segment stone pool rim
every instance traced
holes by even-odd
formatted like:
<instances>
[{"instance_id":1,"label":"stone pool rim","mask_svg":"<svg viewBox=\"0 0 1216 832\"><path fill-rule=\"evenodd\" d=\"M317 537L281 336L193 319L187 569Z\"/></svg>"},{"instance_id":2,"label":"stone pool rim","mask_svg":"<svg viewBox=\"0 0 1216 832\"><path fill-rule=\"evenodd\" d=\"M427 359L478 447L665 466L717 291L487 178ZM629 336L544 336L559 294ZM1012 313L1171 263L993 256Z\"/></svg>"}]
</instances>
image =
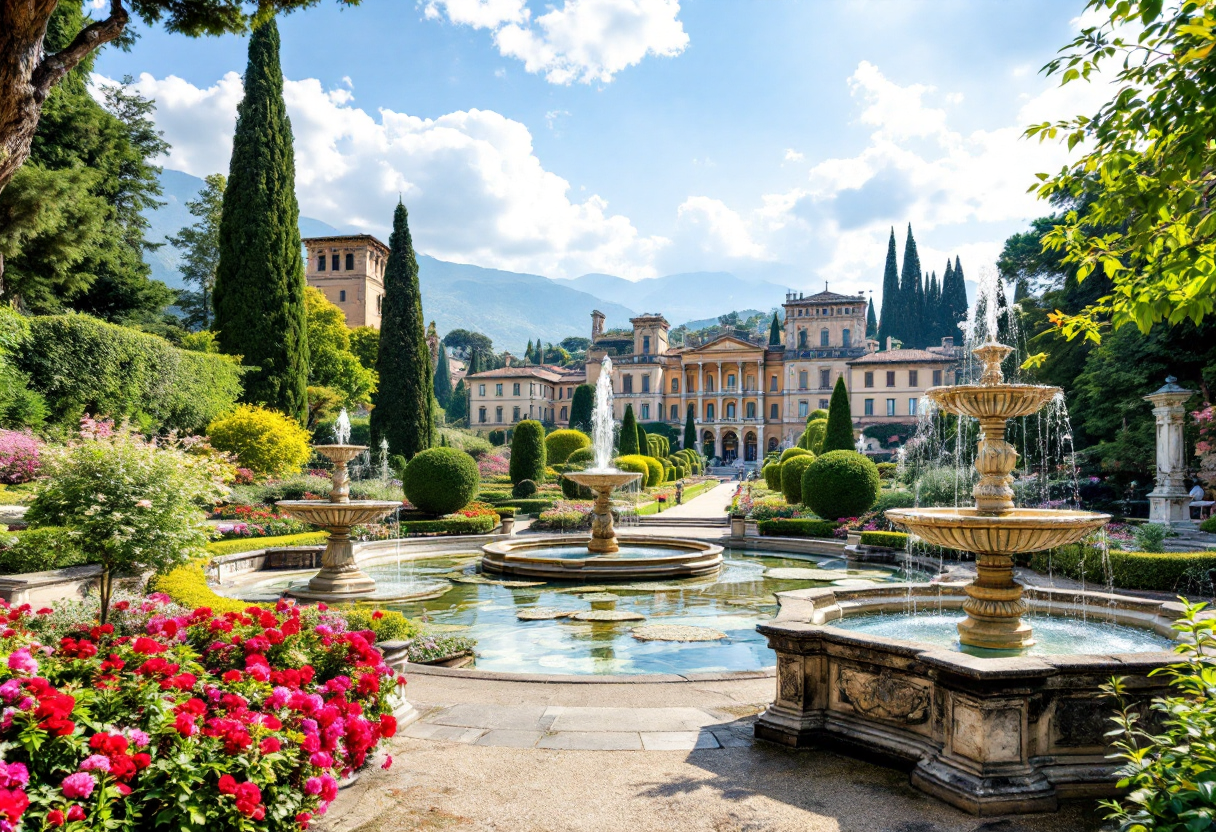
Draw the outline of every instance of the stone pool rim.
<instances>
[{"instance_id":1,"label":"stone pool rim","mask_svg":"<svg viewBox=\"0 0 1216 832\"><path fill-rule=\"evenodd\" d=\"M705 577L718 574L724 562L722 545L705 540L642 534L619 535L616 540L621 547L642 546L671 551L671 554L632 558L589 552L587 558L567 558L545 557L539 552L547 549L577 546L589 542L590 535L550 535L513 537L483 545L480 565L483 573L548 580L637 580Z\"/></svg>"},{"instance_id":2,"label":"stone pool rim","mask_svg":"<svg viewBox=\"0 0 1216 832\"><path fill-rule=\"evenodd\" d=\"M411 663L406 663L401 669L403 673L431 676L453 677L472 680L546 684L654 684L697 683L774 678L776 674L776 665L756 669L729 671L709 671L683 674L663 673L635 674L595 674L579 675L480 670L476 668L453 668Z\"/></svg>"}]
</instances>

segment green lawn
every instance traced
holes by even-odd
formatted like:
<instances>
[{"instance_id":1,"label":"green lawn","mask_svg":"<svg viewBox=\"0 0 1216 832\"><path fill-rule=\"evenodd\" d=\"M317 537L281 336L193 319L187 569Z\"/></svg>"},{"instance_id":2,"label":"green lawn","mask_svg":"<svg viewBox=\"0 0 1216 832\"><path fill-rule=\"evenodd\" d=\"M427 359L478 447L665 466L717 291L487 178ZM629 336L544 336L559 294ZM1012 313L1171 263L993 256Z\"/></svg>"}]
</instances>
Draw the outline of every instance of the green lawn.
<instances>
[{"instance_id":1,"label":"green lawn","mask_svg":"<svg viewBox=\"0 0 1216 832\"><path fill-rule=\"evenodd\" d=\"M707 480L687 487L684 492L683 499L685 503L708 490L718 484L718 480ZM675 505L674 501L670 501L661 509L657 500L638 506L636 513L640 516L657 514Z\"/></svg>"}]
</instances>

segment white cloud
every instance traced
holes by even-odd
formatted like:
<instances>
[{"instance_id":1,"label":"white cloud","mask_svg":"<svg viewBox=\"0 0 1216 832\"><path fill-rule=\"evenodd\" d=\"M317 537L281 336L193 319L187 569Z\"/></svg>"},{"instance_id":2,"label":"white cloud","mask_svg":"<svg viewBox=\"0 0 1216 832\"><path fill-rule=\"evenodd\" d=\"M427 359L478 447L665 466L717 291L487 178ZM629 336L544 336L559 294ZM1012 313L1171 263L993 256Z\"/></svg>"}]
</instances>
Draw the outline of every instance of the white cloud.
<instances>
[{"instance_id":1,"label":"white cloud","mask_svg":"<svg viewBox=\"0 0 1216 832\"><path fill-rule=\"evenodd\" d=\"M787 162L798 162L803 161L805 157L803 153L788 147L784 154L784 160Z\"/></svg>"},{"instance_id":2,"label":"white cloud","mask_svg":"<svg viewBox=\"0 0 1216 832\"><path fill-rule=\"evenodd\" d=\"M572 202L569 182L544 168L532 147L532 136L526 126L492 111L472 109L428 120L384 109L373 115L353 106L349 89L325 90L316 78L285 82L284 93L295 136L296 180L301 212L340 227L352 226L385 236L399 193L410 208L411 231L420 250L444 259L553 276L574 276L590 271L613 273L632 278L654 276L653 258L668 242L661 237L643 237L626 216L611 213L605 200L594 194ZM227 170L237 104L242 94L240 76L231 72L213 86L200 89L175 76L159 79L145 73L134 84L139 93L157 100L156 122L172 146L164 165L199 176ZM108 79L94 76L94 83L112 83Z\"/></svg>"},{"instance_id":3,"label":"white cloud","mask_svg":"<svg viewBox=\"0 0 1216 832\"><path fill-rule=\"evenodd\" d=\"M770 259L763 246L752 239L748 226L740 215L725 205L722 201L703 196L691 196L680 205L677 211L677 244L684 243L681 248L696 247L702 253L733 260L765 260ZM686 250L681 253L686 257L694 253Z\"/></svg>"},{"instance_id":4,"label":"white cloud","mask_svg":"<svg viewBox=\"0 0 1216 832\"><path fill-rule=\"evenodd\" d=\"M681 53L690 40L678 18L679 0L566 0L560 8L553 8L533 20L523 0L428 0L424 8L425 16L431 19L447 18L452 23L493 30L500 54L521 60L528 72L544 75L550 83L567 85L575 81L609 83L616 73L639 63L648 55L672 57Z\"/></svg>"}]
</instances>

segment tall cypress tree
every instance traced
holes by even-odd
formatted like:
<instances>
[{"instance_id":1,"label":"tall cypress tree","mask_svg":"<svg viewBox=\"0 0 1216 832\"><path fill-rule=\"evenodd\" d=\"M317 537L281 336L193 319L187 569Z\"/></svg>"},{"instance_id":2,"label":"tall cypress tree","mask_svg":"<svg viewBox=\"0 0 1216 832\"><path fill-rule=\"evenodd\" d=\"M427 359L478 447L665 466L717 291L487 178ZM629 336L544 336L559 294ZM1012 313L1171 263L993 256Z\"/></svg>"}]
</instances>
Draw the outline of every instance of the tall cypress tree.
<instances>
[{"instance_id":1,"label":"tall cypress tree","mask_svg":"<svg viewBox=\"0 0 1216 832\"><path fill-rule=\"evenodd\" d=\"M943 278L940 287L940 296L939 303L936 313L936 319L938 323L939 337L957 335L949 303L949 299L954 277L953 265L948 257Z\"/></svg>"},{"instance_id":2,"label":"tall cypress tree","mask_svg":"<svg viewBox=\"0 0 1216 832\"><path fill-rule=\"evenodd\" d=\"M881 307L881 316L878 323L878 337L881 349L885 349L887 337L899 337L898 324L900 301L900 287L895 235L892 227L889 240L888 249L884 271Z\"/></svg>"},{"instance_id":3,"label":"tall cypress tree","mask_svg":"<svg viewBox=\"0 0 1216 832\"><path fill-rule=\"evenodd\" d=\"M466 377L474 375L483 371L483 369L480 350L474 349L470 357L466 372Z\"/></svg>"},{"instance_id":4,"label":"tall cypress tree","mask_svg":"<svg viewBox=\"0 0 1216 832\"><path fill-rule=\"evenodd\" d=\"M570 427L590 435L592 428L592 416L594 405L594 387L589 384L580 384L574 390L570 407Z\"/></svg>"},{"instance_id":5,"label":"tall cypress tree","mask_svg":"<svg viewBox=\"0 0 1216 832\"><path fill-rule=\"evenodd\" d=\"M932 346L940 341L942 327L939 313L941 306L941 294L940 285L935 271L930 273L930 278L925 295L925 306L923 312L922 321L925 332L925 338L926 346Z\"/></svg>"},{"instance_id":6,"label":"tall cypress tree","mask_svg":"<svg viewBox=\"0 0 1216 832\"><path fill-rule=\"evenodd\" d=\"M821 453L837 450L855 450L855 442L853 433L851 412L848 393L842 375L837 380L831 397L826 428L822 445Z\"/></svg>"},{"instance_id":7,"label":"tall cypress tree","mask_svg":"<svg viewBox=\"0 0 1216 832\"><path fill-rule=\"evenodd\" d=\"M446 411L447 423L454 425L469 417L468 406L468 390L462 378L457 384L449 399Z\"/></svg>"},{"instance_id":8,"label":"tall cypress tree","mask_svg":"<svg viewBox=\"0 0 1216 832\"><path fill-rule=\"evenodd\" d=\"M379 388L374 397L375 406L370 419L373 446L377 445L381 437L387 438L391 454L400 454L407 459L432 446L434 431L430 404L434 392L429 350L426 344L417 263L408 226L408 212L400 201L395 210L389 244L390 252L384 273L385 294L382 303L382 322L376 368L379 376Z\"/></svg>"},{"instance_id":9,"label":"tall cypress tree","mask_svg":"<svg viewBox=\"0 0 1216 832\"><path fill-rule=\"evenodd\" d=\"M648 435L645 430L640 420L636 425L637 431L637 438L639 450L638 453L648 456L650 452Z\"/></svg>"},{"instance_id":10,"label":"tall cypress tree","mask_svg":"<svg viewBox=\"0 0 1216 832\"><path fill-rule=\"evenodd\" d=\"M265 404L304 421L307 415L307 388L309 357L304 296L306 287L298 226L299 212L295 194L293 136L283 97L283 79L279 58L279 32L272 18L253 29L235 134L220 226L220 252L212 297L220 347L225 353L243 356L243 362L251 368L243 377L245 401Z\"/></svg>"},{"instance_id":11,"label":"tall cypress tree","mask_svg":"<svg viewBox=\"0 0 1216 832\"><path fill-rule=\"evenodd\" d=\"M618 441L619 455L630 455L639 453L638 434L637 424L631 402L626 408L622 421Z\"/></svg>"},{"instance_id":12,"label":"tall cypress tree","mask_svg":"<svg viewBox=\"0 0 1216 832\"><path fill-rule=\"evenodd\" d=\"M440 344L439 349L439 358L434 377L434 394L441 407L446 408L453 393L449 363L446 347Z\"/></svg>"},{"instance_id":13,"label":"tall cypress tree","mask_svg":"<svg viewBox=\"0 0 1216 832\"><path fill-rule=\"evenodd\" d=\"M872 297L868 301L866 321L866 338L878 338L878 324Z\"/></svg>"},{"instance_id":14,"label":"tall cypress tree","mask_svg":"<svg viewBox=\"0 0 1216 832\"><path fill-rule=\"evenodd\" d=\"M899 302L896 315L895 337L902 341L905 347L911 347L919 337L917 333L920 301L923 297L920 284L921 278L921 266L910 223L909 223L903 258L899 294Z\"/></svg>"},{"instance_id":15,"label":"tall cypress tree","mask_svg":"<svg viewBox=\"0 0 1216 832\"><path fill-rule=\"evenodd\" d=\"M955 337L955 344L961 344L962 338L958 325L966 320L969 306L964 275L960 260L956 255L952 276L952 282L951 289L944 292L944 303L949 311L951 323L950 328L950 334Z\"/></svg>"},{"instance_id":16,"label":"tall cypress tree","mask_svg":"<svg viewBox=\"0 0 1216 832\"><path fill-rule=\"evenodd\" d=\"M781 342L781 327L779 322L777 313L774 312L770 327L769 342L769 346L780 346Z\"/></svg>"},{"instance_id":17,"label":"tall cypress tree","mask_svg":"<svg viewBox=\"0 0 1216 832\"><path fill-rule=\"evenodd\" d=\"M697 450L697 435L695 423L695 409L693 404L689 403L687 409L687 414L683 437L683 449Z\"/></svg>"}]
</instances>

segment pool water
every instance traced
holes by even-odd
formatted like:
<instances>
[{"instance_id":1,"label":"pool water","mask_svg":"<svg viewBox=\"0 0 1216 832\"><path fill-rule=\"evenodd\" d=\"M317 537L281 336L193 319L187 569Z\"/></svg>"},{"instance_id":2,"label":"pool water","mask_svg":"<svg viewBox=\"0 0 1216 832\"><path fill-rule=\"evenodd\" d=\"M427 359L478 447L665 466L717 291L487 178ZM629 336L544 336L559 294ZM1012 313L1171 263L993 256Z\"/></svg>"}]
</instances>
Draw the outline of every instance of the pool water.
<instances>
[{"instance_id":1,"label":"pool water","mask_svg":"<svg viewBox=\"0 0 1216 832\"><path fill-rule=\"evenodd\" d=\"M957 626L966 615L960 611L952 611L898 614L878 614L853 617L834 622L833 626L860 633L922 643L954 650L981 657L1024 655L1086 654L1093 655L1165 651L1171 650L1176 642L1153 631L1106 621L1102 609L1098 609L1086 617L1033 614L1024 619L1032 626L1036 643L1025 651L1006 651L972 647L959 643Z\"/></svg>"},{"instance_id":2,"label":"pool water","mask_svg":"<svg viewBox=\"0 0 1216 832\"><path fill-rule=\"evenodd\" d=\"M609 584L546 583L538 586L513 587L482 583L454 583L452 589L434 600L388 605L413 618L424 618L438 631L477 639L476 668L489 671L589 675L594 674L673 674L749 670L773 666L774 656L755 626L777 614L776 592L834 584L839 581L878 583L904 580L904 572L873 567L847 569L844 560L830 558L761 556L727 550L722 570L715 577ZM465 557L382 564L364 570L379 582L431 580L455 573L477 581L479 554ZM521 610L537 607L576 611L590 610L590 602L579 595L597 591L618 595L615 610L640 613L646 620L603 623L563 619L523 621L515 616ZM652 624L679 625L710 628L727 634L723 640L700 642L639 641L630 634L633 627ZM826 570L822 580L766 578L766 569Z\"/></svg>"}]
</instances>

